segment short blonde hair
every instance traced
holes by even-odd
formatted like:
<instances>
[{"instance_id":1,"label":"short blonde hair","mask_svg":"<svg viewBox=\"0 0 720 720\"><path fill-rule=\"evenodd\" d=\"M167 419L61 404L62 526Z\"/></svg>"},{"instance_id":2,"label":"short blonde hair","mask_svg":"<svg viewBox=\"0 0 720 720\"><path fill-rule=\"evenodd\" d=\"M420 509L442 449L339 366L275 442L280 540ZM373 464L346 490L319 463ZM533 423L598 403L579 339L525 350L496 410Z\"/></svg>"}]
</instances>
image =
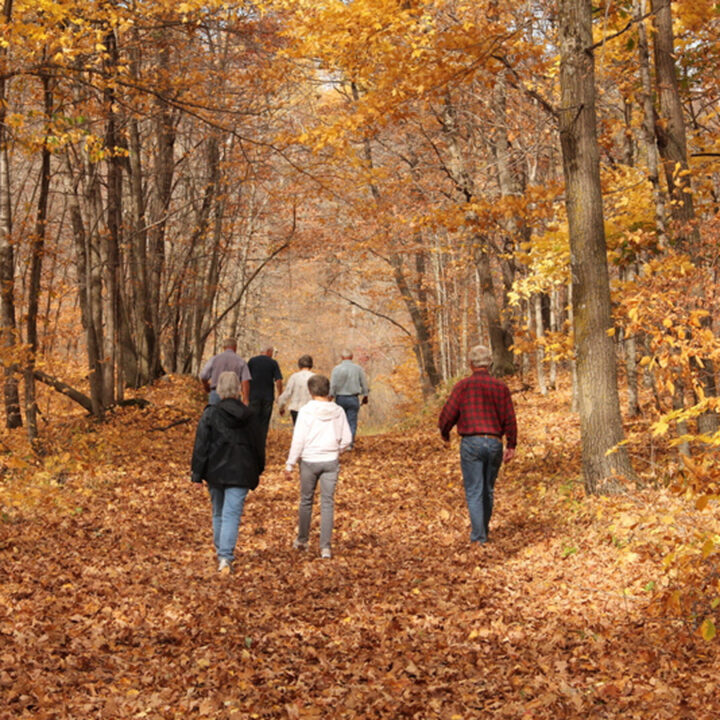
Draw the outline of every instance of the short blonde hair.
<instances>
[{"instance_id":1,"label":"short blonde hair","mask_svg":"<svg viewBox=\"0 0 720 720\"><path fill-rule=\"evenodd\" d=\"M489 348L483 345L476 345L469 350L469 362L474 367L490 367L493 361L492 354Z\"/></svg>"},{"instance_id":2,"label":"short blonde hair","mask_svg":"<svg viewBox=\"0 0 720 720\"><path fill-rule=\"evenodd\" d=\"M216 391L221 400L230 397L239 397L240 393L240 382L237 374L233 371L225 371L220 374L217 384Z\"/></svg>"}]
</instances>

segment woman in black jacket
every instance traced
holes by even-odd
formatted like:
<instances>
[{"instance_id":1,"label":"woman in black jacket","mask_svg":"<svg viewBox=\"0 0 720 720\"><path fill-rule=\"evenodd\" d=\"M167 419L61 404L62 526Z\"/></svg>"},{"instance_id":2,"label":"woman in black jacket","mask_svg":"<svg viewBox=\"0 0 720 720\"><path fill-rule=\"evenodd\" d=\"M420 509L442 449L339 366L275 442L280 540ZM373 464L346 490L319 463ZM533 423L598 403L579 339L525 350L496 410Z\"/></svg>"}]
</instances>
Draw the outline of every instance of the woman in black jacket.
<instances>
[{"instance_id":1,"label":"woman in black jacket","mask_svg":"<svg viewBox=\"0 0 720 720\"><path fill-rule=\"evenodd\" d=\"M247 493L257 487L265 465L264 448L258 423L249 408L240 401L240 382L236 374L230 371L221 373L215 390L221 398L219 404L207 406L198 424L192 459L192 481L199 483L204 480L208 483L212 504L213 531L220 572L231 573L239 526Z\"/></svg>"}]
</instances>

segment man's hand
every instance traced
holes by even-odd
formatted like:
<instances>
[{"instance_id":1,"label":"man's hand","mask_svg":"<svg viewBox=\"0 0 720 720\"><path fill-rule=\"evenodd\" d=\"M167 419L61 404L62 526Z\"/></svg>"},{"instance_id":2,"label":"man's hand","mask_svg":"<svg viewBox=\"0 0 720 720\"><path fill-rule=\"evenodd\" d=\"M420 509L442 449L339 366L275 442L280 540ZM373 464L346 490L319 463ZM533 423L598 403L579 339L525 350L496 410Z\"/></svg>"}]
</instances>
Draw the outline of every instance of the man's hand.
<instances>
[{"instance_id":1,"label":"man's hand","mask_svg":"<svg viewBox=\"0 0 720 720\"><path fill-rule=\"evenodd\" d=\"M363 396L361 403L363 405L364 405L368 404L369 400L368 396Z\"/></svg>"},{"instance_id":2,"label":"man's hand","mask_svg":"<svg viewBox=\"0 0 720 720\"><path fill-rule=\"evenodd\" d=\"M284 416L285 412L285 408L283 407L282 406L279 410L279 412L280 416Z\"/></svg>"},{"instance_id":3,"label":"man's hand","mask_svg":"<svg viewBox=\"0 0 720 720\"><path fill-rule=\"evenodd\" d=\"M449 448L450 446L450 438L448 434L448 436L442 435L441 438L445 448Z\"/></svg>"},{"instance_id":4,"label":"man's hand","mask_svg":"<svg viewBox=\"0 0 720 720\"><path fill-rule=\"evenodd\" d=\"M287 470L287 468L284 472L285 478L286 480L291 481L293 480L293 474L292 470Z\"/></svg>"},{"instance_id":5,"label":"man's hand","mask_svg":"<svg viewBox=\"0 0 720 720\"><path fill-rule=\"evenodd\" d=\"M515 448L506 448L504 451L503 456L503 460L504 462L508 462L512 460L515 454Z\"/></svg>"}]
</instances>

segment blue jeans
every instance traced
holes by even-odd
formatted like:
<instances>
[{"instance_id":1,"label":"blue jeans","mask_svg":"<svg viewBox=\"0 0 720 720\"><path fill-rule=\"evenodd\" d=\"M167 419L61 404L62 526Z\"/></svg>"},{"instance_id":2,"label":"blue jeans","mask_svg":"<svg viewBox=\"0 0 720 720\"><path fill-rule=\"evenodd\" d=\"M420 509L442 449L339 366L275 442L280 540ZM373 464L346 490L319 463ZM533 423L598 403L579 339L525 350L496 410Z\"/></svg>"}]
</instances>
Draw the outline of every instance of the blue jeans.
<instances>
[{"instance_id":1,"label":"blue jeans","mask_svg":"<svg viewBox=\"0 0 720 720\"><path fill-rule=\"evenodd\" d=\"M337 405L343 408L346 414L347 420L350 427L353 443L355 437L357 428L360 403L358 396L354 395L339 395L334 398Z\"/></svg>"},{"instance_id":2,"label":"blue jeans","mask_svg":"<svg viewBox=\"0 0 720 720\"><path fill-rule=\"evenodd\" d=\"M211 390L208 396L208 404L213 405L217 405L220 401L220 397L215 389Z\"/></svg>"},{"instance_id":3,"label":"blue jeans","mask_svg":"<svg viewBox=\"0 0 720 720\"><path fill-rule=\"evenodd\" d=\"M461 441L460 458L466 498L471 524L471 542L485 543L488 539L489 524L493 508L494 486L501 465L503 453L503 444L499 438L475 436L464 436Z\"/></svg>"},{"instance_id":4,"label":"blue jeans","mask_svg":"<svg viewBox=\"0 0 720 720\"><path fill-rule=\"evenodd\" d=\"M212 513L214 544L219 559L225 559L231 562L234 558L234 551L237 539L239 526L243 511L245 501L249 488L230 486L208 485L212 504Z\"/></svg>"}]
</instances>

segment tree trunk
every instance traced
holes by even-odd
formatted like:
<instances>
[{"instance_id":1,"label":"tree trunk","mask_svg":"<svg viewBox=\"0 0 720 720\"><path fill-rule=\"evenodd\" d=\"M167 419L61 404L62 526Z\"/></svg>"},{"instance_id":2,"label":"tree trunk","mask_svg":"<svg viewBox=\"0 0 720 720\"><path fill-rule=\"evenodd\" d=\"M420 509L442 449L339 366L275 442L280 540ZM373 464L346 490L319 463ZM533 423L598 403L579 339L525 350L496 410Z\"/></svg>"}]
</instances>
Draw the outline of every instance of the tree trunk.
<instances>
[{"instance_id":1,"label":"tree trunk","mask_svg":"<svg viewBox=\"0 0 720 720\"><path fill-rule=\"evenodd\" d=\"M131 117L128 124L128 150L127 167L132 234L128 247L128 272L124 305L127 312L131 339L122 343L122 364L126 381L131 387L140 387L152 380L151 358L155 344L155 332L151 307L148 249L147 205L140 129L138 119ZM133 76L140 79L142 73L139 34L134 27L131 54L131 65Z\"/></svg>"},{"instance_id":2,"label":"tree trunk","mask_svg":"<svg viewBox=\"0 0 720 720\"><path fill-rule=\"evenodd\" d=\"M671 201L671 213L673 220L673 238L686 244L686 249L698 265L702 262L698 257L700 238L694 207L687 152L685 121L676 70L671 5L670 0L652 0L655 32L654 55L660 113L656 129L658 144L663 161ZM717 397L714 362L709 357L693 361L692 365L706 397ZM700 433L711 434L718 430L719 425L717 412L706 412L698 417L698 429ZM692 290L693 295L700 297L704 294L704 288L698 287ZM709 328L712 319L708 317L705 323ZM703 298L703 305L708 306L708 301Z\"/></svg>"},{"instance_id":3,"label":"tree trunk","mask_svg":"<svg viewBox=\"0 0 720 720\"><path fill-rule=\"evenodd\" d=\"M493 280L489 254L481 248L476 248L475 255L475 262L478 272L483 311L488 325L488 331L493 360L493 374L500 376L511 374L515 371L513 354L510 348L511 340L507 335L501 317L500 308L497 299Z\"/></svg>"},{"instance_id":4,"label":"tree trunk","mask_svg":"<svg viewBox=\"0 0 720 720\"><path fill-rule=\"evenodd\" d=\"M396 285L401 295L414 326L416 338L415 350L422 374L433 390L439 386L441 379L436 366L432 345L430 329L421 307L411 290L404 272L402 257L398 254L391 254L390 260Z\"/></svg>"},{"instance_id":5,"label":"tree trunk","mask_svg":"<svg viewBox=\"0 0 720 720\"><path fill-rule=\"evenodd\" d=\"M35 232L31 242L30 273L28 293L27 326L28 361L24 372L25 392L25 410L28 434L31 444L35 442L38 434L35 383L35 366L38 349L38 335L37 330L42 266L46 232L46 225L50 184L51 154L46 141L42 148L39 189ZM47 123L51 121L53 108L53 97L50 77L44 74L42 80L44 103L44 114Z\"/></svg>"},{"instance_id":6,"label":"tree trunk","mask_svg":"<svg viewBox=\"0 0 720 720\"><path fill-rule=\"evenodd\" d=\"M629 416L634 417L640 415L639 396L638 368L637 361L637 339L635 335L625 336L623 343L626 371L627 393L627 412ZM631 283L635 281L637 276L637 270L635 264L630 264L622 273L621 278L626 282Z\"/></svg>"},{"instance_id":7,"label":"tree trunk","mask_svg":"<svg viewBox=\"0 0 720 720\"><path fill-rule=\"evenodd\" d=\"M671 7L671 0L651 0L654 22L654 55L656 83L659 105L659 113L654 127L671 200L670 211L674 222L673 237L695 243L698 237L688 163L685 123L675 63Z\"/></svg>"},{"instance_id":8,"label":"tree trunk","mask_svg":"<svg viewBox=\"0 0 720 720\"><path fill-rule=\"evenodd\" d=\"M646 11L647 0L634 0L634 10L638 31L639 70L642 89L643 129L642 135L644 142L648 173L648 177L651 183L655 211L656 227L660 245L664 246L666 242L666 221L665 200L660 183L658 151L655 132L656 118L649 59L649 49L644 18Z\"/></svg>"},{"instance_id":9,"label":"tree trunk","mask_svg":"<svg viewBox=\"0 0 720 720\"><path fill-rule=\"evenodd\" d=\"M391 252L387 259L393 271L394 280L413 323L415 334L414 352L417 358L422 380L424 392L433 391L438 387L441 381L441 377L438 371L432 344L432 337L427 306L423 306L417 296L412 292L403 269L403 259L401 254L397 252ZM364 153L369 168L373 168L372 148L367 138L364 143ZM371 182L368 187L375 201L380 201L380 192L376 185ZM356 101L359 97L359 91L353 82L352 91Z\"/></svg>"},{"instance_id":10,"label":"tree trunk","mask_svg":"<svg viewBox=\"0 0 720 720\"><path fill-rule=\"evenodd\" d=\"M486 317L493 360L493 372L499 376L515 372L513 355L510 349L512 338L508 325L503 322L499 305L497 299L486 239L475 234L473 238L475 264L478 270L482 300L482 307ZM449 96L447 96L442 117L442 127L447 143L450 157L448 170L459 195L466 202L472 201L475 196L474 182L468 169L459 143L456 110ZM500 132L500 138L497 142L496 151L502 154L508 151L507 137ZM477 226L477 217L469 212L466 218L468 229Z\"/></svg>"},{"instance_id":11,"label":"tree trunk","mask_svg":"<svg viewBox=\"0 0 720 720\"><path fill-rule=\"evenodd\" d=\"M5 124L7 112L7 81L5 73L0 71L0 343L7 353L7 358L4 363L4 401L7 427L11 429L22 426L18 382L15 372L17 365L13 358L15 348L17 344L17 331L14 294L15 284L14 280L15 268L14 250L12 239L12 221L10 187L10 174L8 145L9 139ZM5 0L3 8L3 20L9 24L12 14L12 0ZM7 46L0 44L0 65L4 67L8 54Z\"/></svg>"},{"instance_id":12,"label":"tree trunk","mask_svg":"<svg viewBox=\"0 0 720 720\"><path fill-rule=\"evenodd\" d=\"M93 400L84 394L60 380L41 371L35 369L34 374L35 379L53 388L57 391L73 400L89 412L96 415Z\"/></svg>"},{"instance_id":13,"label":"tree trunk","mask_svg":"<svg viewBox=\"0 0 720 720\"><path fill-rule=\"evenodd\" d=\"M97 245L85 230L77 185L70 200L70 212L75 250L79 301L82 325L85 331L89 373L90 393L93 414L97 417L102 417L105 409L103 401L103 379L101 349L102 345L102 315L101 288L97 287L100 276L100 261ZM84 174L87 170L83 167L80 171ZM76 185L80 184L79 178Z\"/></svg>"},{"instance_id":14,"label":"tree trunk","mask_svg":"<svg viewBox=\"0 0 720 720\"><path fill-rule=\"evenodd\" d=\"M501 197L520 197L524 191L524 181L513 167L512 147L508 130L507 87L506 73L502 72L497 78L493 91L493 111L495 126L492 135L492 143ZM518 268L514 260L516 250L520 242L530 241L531 230L521 216L512 216L502 223L505 230L505 238L503 251L498 259L503 274L504 300L512 289ZM514 309L505 301L502 322L508 352L503 354L503 363L512 367L515 359L509 349L513 342L513 323Z\"/></svg>"},{"instance_id":15,"label":"tree trunk","mask_svg":"<svg viewBox=\"0 0 720 720\"><path fill-rule=\"evenodd\" d=\"M533 316L535 332L536 354L536 370L539 392L544 396L548 395L548 390L544 365L545 359L544 348L542 342L544 335L544 330L541 303L542 301L540 293L535 293L531 299L531 307L533 307Z\"/></svg>"},{"instance_id":16,"label":"tree trunk","mask_svg":"<svg viewBox=\"0 0 720 720\"><path fill-rule=\"evenodd\" d=\"M570 239L575 344L577 358L578 394L581 428L583 473L586 492L595 493L618 487L617 479L635 477L625 447L617 447L623 439L614 347L608 332L611 327L611 310L606 245L604 232L596 123L591 0L559 0L560 84L561 88L560 131Z\"/></svg>"},{"instance_id":17,"label":"tree trunk","mask_svg":"<svg viewBox=\"0 0 720 720\"><path fill-rule=\"evenodd\" d=\"M147 292L149 299L150 321L145 327L148 357L148 375L143 381L153 380L162 374L160 337L161 321L161 293L165 259L165 238L168 215L170 207L175 167L174 153L177 117L160 91L157 100L155 130L157 147L156 151L154 173L154 189L150 203L147 259L149 267ZM159 51L159 63L167 78L171 76L170 48L166 45Z\"/></svg>"},{"instance_id":18,"label":"tree trunk","mask_svg":"<svg viewBox=\"0 0 720 720\"><path fill-rule=\"evenodd\" d=\"M106 122L105 144L108 154L106 164L107 232L104 238L104 262L106 277L106 306L105 310L106 326L104 354L107 360L104 365L104 405L109 406L122 398L124 381L121 362L118 353L120 334L121 306L119 281L122 216L122 161L117 151L121 144L119 137L115 107L116 101L115 92L111 84L105 88L104 95ZM105 37L105 45L108 50L108 57L105 63L106 71L110 77L115 74L118 61L118 51L115 33L111 30Z\"/></svg>"},{"instance_id":19,"label":"tree trunk","mask_svg":"<svg viewBox=\"0 0 720 720\"><path fill-rule=\"evenodd\" d=\"M555 285L550 292L550 330L557 337L560 330L562 309L561 311L560 289ZM552 391L557 389L558 362L553 355L550 360L549 379L549 387Z\"/></svg>"}]
</instances>

